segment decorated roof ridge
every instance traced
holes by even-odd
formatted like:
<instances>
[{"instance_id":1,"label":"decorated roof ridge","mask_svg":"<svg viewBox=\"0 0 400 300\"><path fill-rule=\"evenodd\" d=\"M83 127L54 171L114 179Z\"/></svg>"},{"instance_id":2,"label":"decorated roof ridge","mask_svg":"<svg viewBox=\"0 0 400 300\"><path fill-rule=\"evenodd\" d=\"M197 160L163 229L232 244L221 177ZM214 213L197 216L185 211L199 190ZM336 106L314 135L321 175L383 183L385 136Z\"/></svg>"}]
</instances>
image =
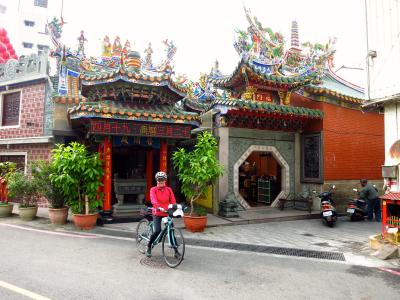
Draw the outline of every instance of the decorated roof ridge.
<instances>
[{"instance_id":1,"label":"decorated roof ridge","mask_svg":"<svg viewBox=\"0 0 400 300\"><path fill-rule=\"evenodd\" d=\"M234 43L234 48L242 59L244 58L263 69L263 73L285 77L308 75L314 72L318 78L323 75L323 71L328 60L332 58L335 51L334 46L336 39L329 39L328 43L324 44L317 43L313 44L309 42L300 43L298 26L297 22L292 22L291 46L285 47L285 40L282 34L278 32L274 32L271 28L263 26L259 20L251 13L250 9L244 8L245 15L249 25L246 30L236 30L237 37Z\"/></svg>"},{"instance_id":2,"label":"decorated roof ridge","mask_svg":"<svg viewBox=\"0 0 400 300\"><path fill-rule=\"evenodd\" d=\"M232 98L228 99L223 99L219 98L212 102L212 106L221 105L235 107L241 109L259 111L264 111L267 113L274 113L292 115L296 115L310 117L319 119L323 118L323 112L319 110L315 109L311 109L303 107L294 106L278 105L265 102L257 101L252 101Z\"/></svg>"},{"instance_id":3,"label":"decorated roof ridge","mask_svg":"<svg viewBox=\"0 0 400 300\"><path fill-rule=\"evenodd\" d=\"M339 99L346 101L350 103L361 104L365 101L365 95L363 89L354 85L350 84L344 80L340 80L340 79L331 69L327 69L324 74L321 80L321 83L317 84L312 83L303 87L305 90L317 94L323 94L333 96Z\"/></svg>"},{"instance_id":4,"label":"decorated roof ridge","mask_svg":"<svg viewBox=\"0 0 400 300\"><path fill-rule=\"evenodd\" d=\"M208 110L211 106L212 105L211 103L207 103L201 102L196 99L192 99L188 97L185 97L183 100L183 104L191 109L196 110L194 111L204 112Z\"/></svg>"},{"instance_id":5,"label":"decorated roof ridge","mask_svg":"<svg viewBox=\"0 0 400 300\"><path fill-rule=\"evenodd\" d=\"M72 76L68 75L67 78L67 85L65 88L64 93L60 93L60 88L56 89L53 90L53 92L52 97L54 102L59 103L73 104L74 103L76 104L82 102L80 101L85 102L87 101L86 97L82 96L79 87L79 78L75 76ZM52 79L57 82L57 86L60 86L59 77Z\"/></svg>"},{"instance_id":6,"label":"decorated roof ridge","mask_svg":"<svg viewBox=\"0 0 400 300\"><path fill-rule=\"evenodd\" d=\"M185 123L195 125L197 126L200 122L200 117L197 113L187 112L181 110L175 106L159 105L142 105L130 103L122 103L109 100L96 102L82 102L68 109L69 116L73 119L82 118L92 118L97 117L115 119L127 120L147 121L173 123Z\"/></svg>"},{"instance_id":7,"label":"decorated roof ridge","mask_svg":"<svg viewBox=\"0 0 400 300\"><path fill-rule=\"evenodd\" d=\"M249 61L243 57L231 75L226 76L222 76L219 78L209 78L210 82L217 86L226 86L235 76L239 76L243 75L243 68L259 76L264 80L279 84L292 86L297 86L317 79L318 75L312 72L303 74L288 76L283 75L279 73L273 74L269 72L270 68L274 68L274 66L260 65L253 61Z\"/></svg>"},{"instance_id":8,"label":"decorated roof ridge","mask_svg":"<svg viewBox=\"0 0 400 300\"><path fill-rule=\"evenodd\" d=\"M365 92L365 90L364 88L359 86L344 79L337 74L336 73L333 69L333 63L330 61L328 64L328 71L329 75L339 82L344 84L349 87L363 93Z\"/></svg>"}]
</instances>

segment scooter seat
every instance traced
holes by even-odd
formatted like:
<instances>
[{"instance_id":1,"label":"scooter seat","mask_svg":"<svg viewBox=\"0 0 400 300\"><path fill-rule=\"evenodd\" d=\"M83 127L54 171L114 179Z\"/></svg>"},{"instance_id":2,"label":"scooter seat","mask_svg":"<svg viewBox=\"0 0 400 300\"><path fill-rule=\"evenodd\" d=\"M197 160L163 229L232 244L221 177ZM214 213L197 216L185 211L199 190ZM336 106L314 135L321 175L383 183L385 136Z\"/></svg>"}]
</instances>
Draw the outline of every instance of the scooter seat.
<instances>
[{"instance_id":1,"label":"scooter seat","mask_svg":"<svg viewBox=\"0 0 400 300\"><path fill-rule=\"evenodd\" d=\"M362 199L357 199L357 201L356 201L358 205L363 206L367 205L366 204L366 201Z\"/></svg>"}]
</instances>

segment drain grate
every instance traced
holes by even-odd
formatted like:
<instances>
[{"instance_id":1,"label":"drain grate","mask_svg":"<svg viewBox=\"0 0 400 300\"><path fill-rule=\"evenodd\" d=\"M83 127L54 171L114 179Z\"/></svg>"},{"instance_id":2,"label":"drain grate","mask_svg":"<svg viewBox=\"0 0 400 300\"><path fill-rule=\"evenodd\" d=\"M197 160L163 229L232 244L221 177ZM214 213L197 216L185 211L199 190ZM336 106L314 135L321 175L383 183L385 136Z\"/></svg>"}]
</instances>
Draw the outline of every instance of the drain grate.
<instances>
[{"instance_id":1,"label":"drain grate","mask_svg":"<svg viewBox=\"0 0 400 300\"><path fill-rule=\"evenodd\" d=\"M311 250L279 247L259 245L253 245L247 244L226 242L187 239L185 240L188 245L193 245L205 247L211 247L216 248L236 250L257 252L260 253L264 253L282 255L300 257L322 259L328 260L345 261L343 253L338 252L334 252Z\"/></svg>"},{"instance_id":2,"label":"drain grate","mask_svg":"<svg viewBox=\"0 0 400 300\"><path fill-rule=\"evenodd\" d=\"M167 268L167 266L164 260L161 256L153 256L149 258L147 257L145 257L140 260L140 263L145 266L158 269L163 269Z\"/></svg>"}]
</instances>

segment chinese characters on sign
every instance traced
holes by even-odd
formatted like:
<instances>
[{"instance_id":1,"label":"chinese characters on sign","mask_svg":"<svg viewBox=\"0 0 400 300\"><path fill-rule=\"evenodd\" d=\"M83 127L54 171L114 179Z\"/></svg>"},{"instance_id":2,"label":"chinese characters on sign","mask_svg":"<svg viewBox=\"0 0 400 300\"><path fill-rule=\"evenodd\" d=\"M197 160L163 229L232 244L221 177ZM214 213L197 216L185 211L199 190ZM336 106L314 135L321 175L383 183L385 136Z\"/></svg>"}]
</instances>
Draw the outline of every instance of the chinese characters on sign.
<instances>
[{"instance_id":1,"label":"chinese characters on sign","mask_svg":"<svg viewBox=\"0 0 400 300\"><path fill-rule=\"evenodd\" d=\"M107 211L111 209L111 192L112 160L112 144L109 138L106 138L104 142L104 183L103 181L104 187L104 199L103 208L106 212Z\"/></svg>"},{"instance_id":2,"label":"chinese characters on sign","mask_svg":"<svg viewBox=\"0 0 400 300\"><path fill-rule=\"evenodd\" d=\"M190 138L191 125L181 124L161 124L145 123L123 122L93 120L92 120L91 119L90 129L90 133L99 134L133 136L162 137L181 138Z\"/></svg>"},{"instance_id":3,"label":"chinese characters on sign","mask_svg":"<svg viewBox=\"0 0 400 300\"><path fill-rule=\"evenodd\" d=\"M256 101L267 102L273 102L272 96L270 94L262 93L256 93L255 98Z\"/></svg>"}]
</instances>

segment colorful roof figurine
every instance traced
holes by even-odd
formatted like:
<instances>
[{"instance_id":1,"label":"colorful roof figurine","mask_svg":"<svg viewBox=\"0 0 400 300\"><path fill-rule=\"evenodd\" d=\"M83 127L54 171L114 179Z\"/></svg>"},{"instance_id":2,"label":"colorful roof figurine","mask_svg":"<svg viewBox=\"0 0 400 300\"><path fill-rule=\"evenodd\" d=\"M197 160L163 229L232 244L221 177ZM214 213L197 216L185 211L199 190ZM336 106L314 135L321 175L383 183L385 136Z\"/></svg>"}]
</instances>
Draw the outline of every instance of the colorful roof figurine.
<instances>
[{"instance_id":1,"label":"colorful roof figurine","mask_svg":"<svg viewBox=\"0 0 400 300\"><path fill-rule=\"evenodd\" d=\"M235 71L230 76L215 76L210 73L210 79L212 83L218 87L232 89L236 86L249 80L254 80L259 83L269 86L273 86L283 90L290 90L311 82L318 82L323 74L324 67L328 59L332 56L334 52L333 48L334 40L325 45L317 44L313 45L309 42L305 43L300 47L298 30L298 26L295 20L292 25L291 47L285 51L285 42L283 36L278 32L273 32L269 27L263 27L256 17L251 14L250 10L245 8L245 14L249 24L248 30L237 30L237 36L234 46L241 59Z\"/></svg>"},{"instance_id":2,"label":"colorful roof figurine","mask_svg":"<svg viewBox=\"0 0 400 300\"><path fill-rule=\"evenodd\" d=\"M176 51L176 48L171 41L166 40L162 42L166 45L167 58L158 65L154 66L152 60L152 55L153 51L150 44L146 51L146 58L142 60L139 52L130 50L130 45L128 41L125 44L124 48L122 49L119 41L119 37L116 38L112 47L108 37L105 36L103 46L103 55L99 58L83 58L80 62L80 77L82 84L82 93L85 94L92 90L91 86L103 85L115 82L125 82L131 84L151 86L164 87L169 90L172 94L175 94L175 102L186 96L186 86L182 82L174 73L171 66L171 62Z\"/></svg>"}]
</instances>

